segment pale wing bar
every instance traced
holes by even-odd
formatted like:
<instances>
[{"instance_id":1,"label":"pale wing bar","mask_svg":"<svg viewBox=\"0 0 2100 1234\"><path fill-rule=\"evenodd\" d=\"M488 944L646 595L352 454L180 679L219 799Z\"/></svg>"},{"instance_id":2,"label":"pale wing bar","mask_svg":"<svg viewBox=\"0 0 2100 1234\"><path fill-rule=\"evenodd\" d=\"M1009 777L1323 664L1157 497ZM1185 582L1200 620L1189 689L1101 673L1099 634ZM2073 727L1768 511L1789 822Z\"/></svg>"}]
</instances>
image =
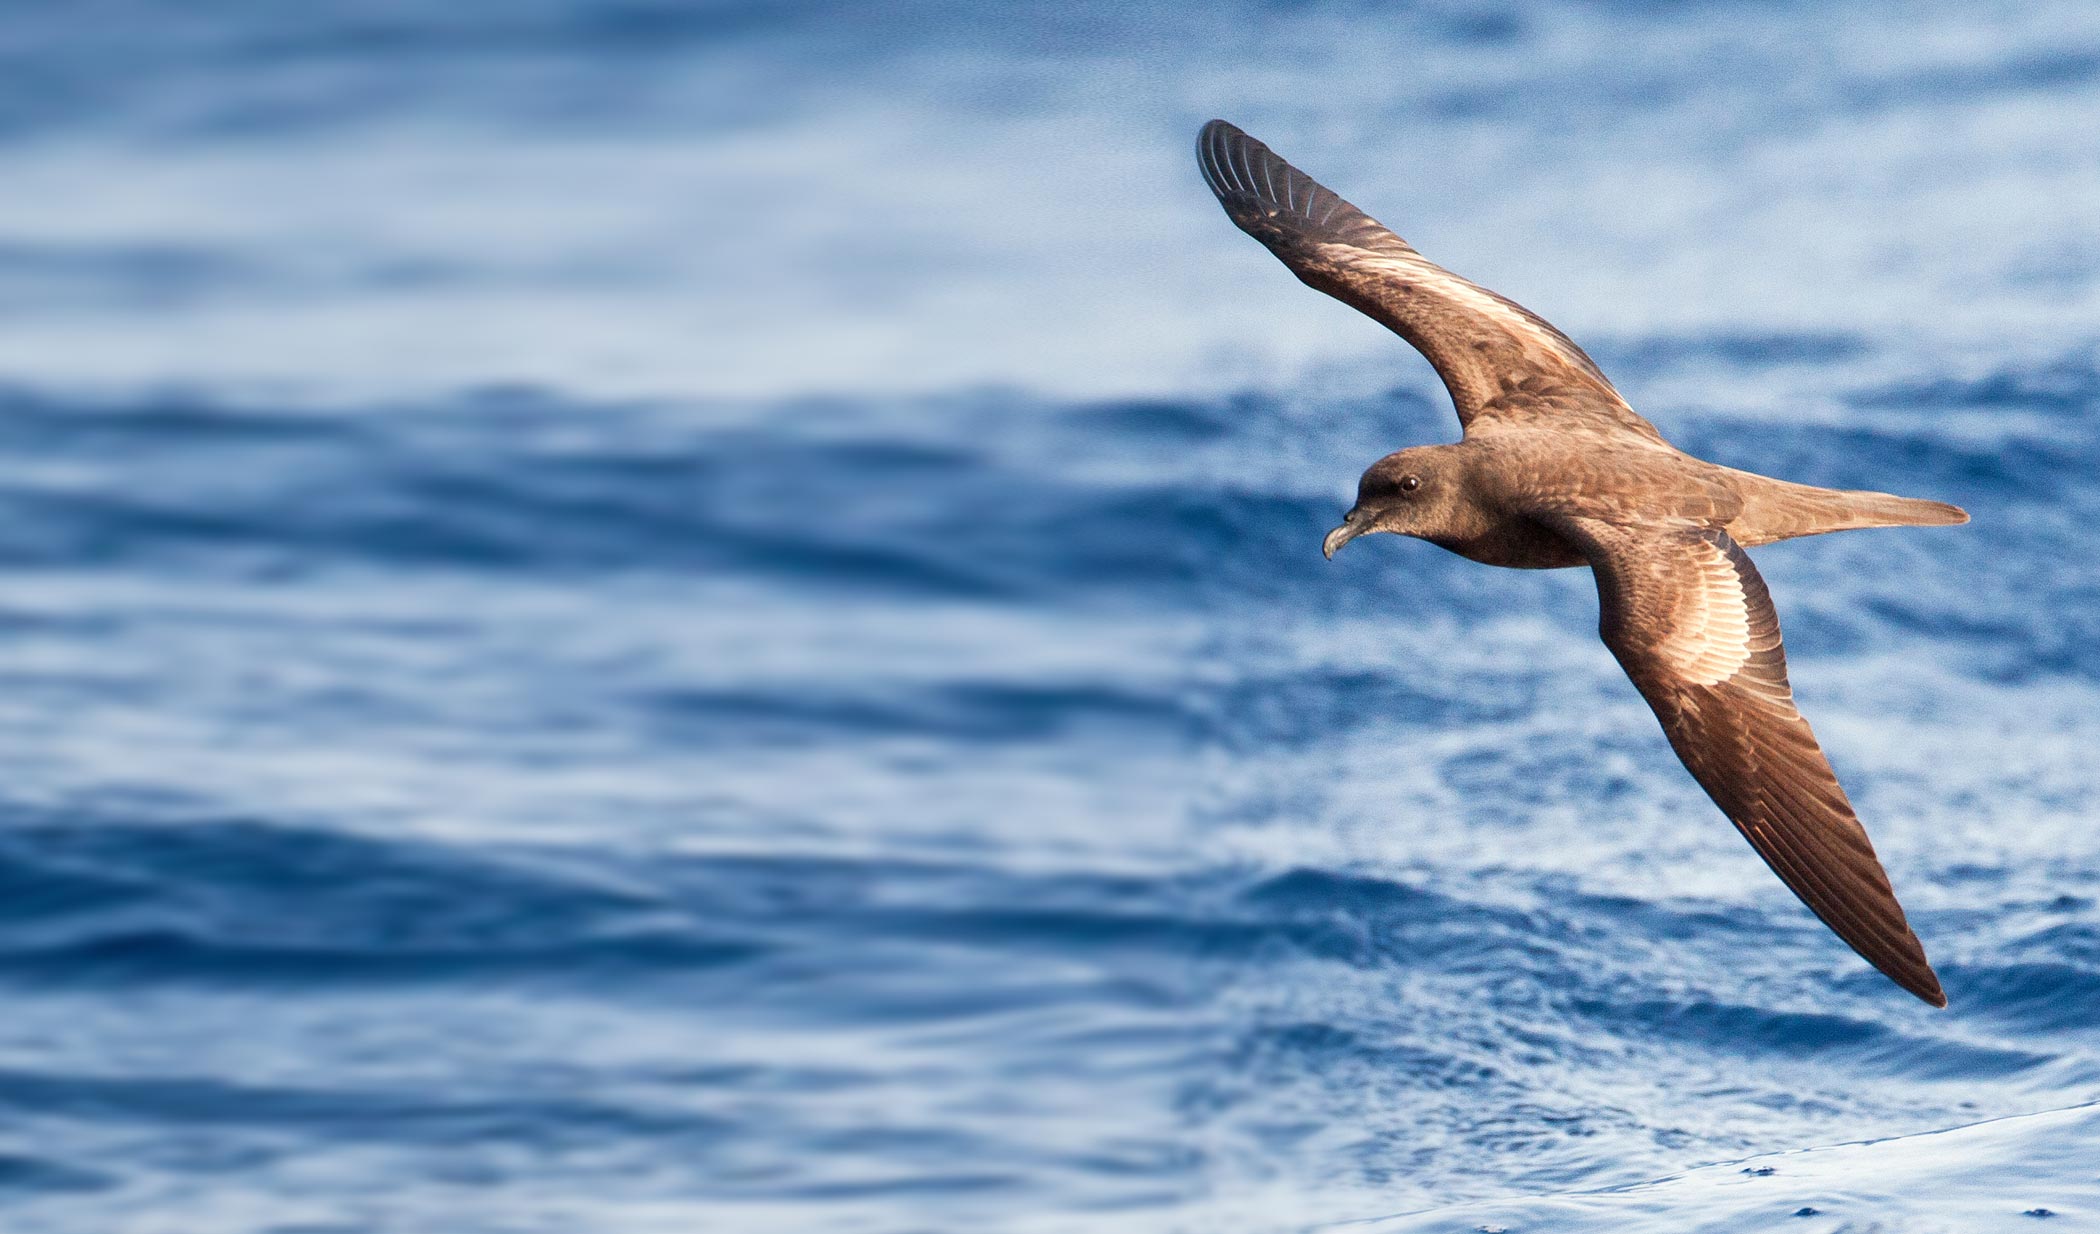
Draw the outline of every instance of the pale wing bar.
<instances>
[{"instance_id":1,"label":"pale wing bar","mask_svg":"<svg viewBox=\"0 0 2100 1234\"><path fill-rule=\"evenodd\" d=\"M1432 363L1450 392L1462 425L1470 431L1477 420L1575 421L1661 443L1655 428L1628 408L1592 360L1559 330L1515 303L1429 262L1397 235L1272 152L1267 146L1226 122L1213 119L1198 135L1198 157L1205 179L1235 224L1264 244L1305 283L1358 309L1402 336Z\"/></svg>"},{"instance_id":2,"label":"pale wing bar","mask_svg":"<svg viewBox=\"0 0 2100 1234\"><path fill-rule=\"evenodd\" d=\"M1896 983L1930 1004L1946 1006L1946 997L1863 829L1809 726L1793 702L1778 622L1765 584L1748 557L1721 529L1713 527L1630 528L1587 519L1566 519L1559 525L1584 548L1594 567L1599 588L1603 639L1646 698L1683 763L1780 878L1847 944Z\"/></svg>"}]
</instances>

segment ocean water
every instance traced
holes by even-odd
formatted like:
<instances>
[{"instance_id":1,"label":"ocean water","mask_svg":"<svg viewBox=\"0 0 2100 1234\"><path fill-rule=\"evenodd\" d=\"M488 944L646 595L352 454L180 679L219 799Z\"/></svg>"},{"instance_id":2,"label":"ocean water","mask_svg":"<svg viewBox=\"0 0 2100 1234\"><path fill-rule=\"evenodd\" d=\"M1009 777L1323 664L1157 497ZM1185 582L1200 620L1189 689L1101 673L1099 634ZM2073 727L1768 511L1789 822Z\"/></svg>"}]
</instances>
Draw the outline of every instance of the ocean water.
<instances>
[{"instance_id":1,"label":"ocean water","mask_svg":"<svg viewBox=\"0 0 2100 1234\"><path fill-rule=\"evenodd\" d=\"M2087 5L1092 5L1018 13L945 3L140 4L9 6L0 48L0 1196L0 1229L154 1234L799 1231L2100 1231L2100 20ZM1319 557L1363 464L1456 431L1435 376L1395 338L1298 285L1208 201L1190 147L1209 116L1233 118L1451 266L1537 309L1586 343L1635 404L1689 451L1786 478L1959 501L1970 527L1859 533L1763 548L1802 700L1867 823L1953 1000L1935 1012L1872 973L1793 901L1689 780L1599 641L1588 573L1496 571L1386 536Z\"/></svg>"}]
</instances>

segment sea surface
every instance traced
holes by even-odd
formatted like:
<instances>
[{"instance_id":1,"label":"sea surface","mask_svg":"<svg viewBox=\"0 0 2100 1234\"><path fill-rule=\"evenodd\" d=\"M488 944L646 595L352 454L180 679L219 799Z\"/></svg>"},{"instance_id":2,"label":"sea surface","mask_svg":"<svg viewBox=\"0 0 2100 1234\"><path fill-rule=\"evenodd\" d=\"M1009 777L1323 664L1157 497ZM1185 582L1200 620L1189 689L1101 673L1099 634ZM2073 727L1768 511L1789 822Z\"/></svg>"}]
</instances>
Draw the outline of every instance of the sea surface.
<instances>
[{"instance_id":1,"label":"sea surface","mask_svg":"<svg viewBox=\"0 0 2100 1234\"><path fill-rule=\"evenodd\" d=\"M1079 4L1020 10L954 3L109 3L4 6L0 62L0 1227L12 1234L916 1234L2100 1230L2100 14L2086 4ZM1190 147L1212 114L1240 123L1449 265L1533 307L1586 343L1634 404L1691 452L1796 480L1961 502L1972 526L1856 533L1758 550L1787 630L1796 685L1945 981L1950 1009L1926 1008L1853 957L1778 884L1693 784L1599 641L1588 572L1500 572L1385 536L1319 557L1362 467L1389 449L1456 436L1436 377L1395 338L1296 283L1208 200Z\"/></svg>"}]
</instances>

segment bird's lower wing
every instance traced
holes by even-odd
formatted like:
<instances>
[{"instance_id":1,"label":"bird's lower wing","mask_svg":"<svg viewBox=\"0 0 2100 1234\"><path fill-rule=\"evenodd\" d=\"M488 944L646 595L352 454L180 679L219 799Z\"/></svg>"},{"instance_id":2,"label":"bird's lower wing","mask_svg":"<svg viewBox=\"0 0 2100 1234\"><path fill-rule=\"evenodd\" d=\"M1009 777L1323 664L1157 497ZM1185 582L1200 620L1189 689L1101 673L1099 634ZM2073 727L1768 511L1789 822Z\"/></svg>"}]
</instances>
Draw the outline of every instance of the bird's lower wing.
<instances>
[{"instance_id":1,"label":"bird's lower wing","mask_svg":"<svg viewBox=\"0 0 2100 1234\"><path fill-rule=\"evenodd\" d=\"M1234 223L1268 247L1302 281L1349 304L1398 333L1426 357L1444 380L1465 431L1509 423L1585 430L1605 438L1626 437L1661 445L1655 428L1629 408L1588 355L1559 330L1526 309L1427 260L1403 239L1230 123L1213 119L1199 133L1197 158L1207 182Z\"/></svg>"},{"instance_id":2,"label":"bird's lower wing","mask_svg":"<svg viewBox=\"0 0 2100 1234\"><path fill-rule=\"evenodd\" d=\"M1903 988L1939 1007L1946 997L1861 824L1790 691L1780 630L1766 586L1748 556L1720 528L1687 523L1657 527L1632 527L1569 517L1555 525L1583 548L1594 568L1600 593L1601 635L1655 712L1679 758L1785 884L1848 945Z\"/></svg>"}]
</instances>

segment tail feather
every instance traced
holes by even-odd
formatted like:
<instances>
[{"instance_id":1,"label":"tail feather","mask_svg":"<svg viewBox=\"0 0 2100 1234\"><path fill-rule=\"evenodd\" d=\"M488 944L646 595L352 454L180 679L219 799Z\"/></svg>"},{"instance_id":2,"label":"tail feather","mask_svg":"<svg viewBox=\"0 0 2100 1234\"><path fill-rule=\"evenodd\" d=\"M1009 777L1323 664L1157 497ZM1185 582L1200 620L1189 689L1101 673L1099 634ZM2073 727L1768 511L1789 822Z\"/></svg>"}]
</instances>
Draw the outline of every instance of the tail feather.
<instances>
[{"instance_id":1,"label":"tail feather","mask_svg":"<svg viewBox=\"0 0 2100 1234\"><path fill-rule=\"evenodd\" d=\"M1879 492L1834 490L1790 483L1738 471L1734 476L1744 501L1742 512L1729 525L1730 536L1745 547L1805 536L1870 527L1959 525L1969 522L1968 512L1957 506L1932 500L1902 497Z\"/></svg>"}]
</instances>

